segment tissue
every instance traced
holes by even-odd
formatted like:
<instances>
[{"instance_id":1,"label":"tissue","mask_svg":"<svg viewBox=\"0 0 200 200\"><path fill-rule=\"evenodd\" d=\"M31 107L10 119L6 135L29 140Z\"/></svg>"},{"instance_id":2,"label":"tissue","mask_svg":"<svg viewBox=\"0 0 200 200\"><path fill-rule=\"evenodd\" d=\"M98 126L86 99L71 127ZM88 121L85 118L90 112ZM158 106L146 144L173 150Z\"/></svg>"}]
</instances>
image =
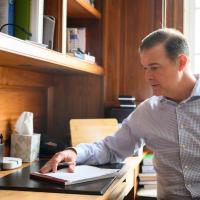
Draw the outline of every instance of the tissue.
<instances>
[{"instance_id":1,"label":"tissue","mask_svg":"<svg viewBox=\"0 0 200 200\"><path fill-rule=\"evenodd\" d=\"M19 117L16 122L15 129L17 134L26 135L33 135L33 113L29 112L23 112Z\"/></svg>"},{"instance_id":2,"label":"tissue","mask_svg":"<svg viewBox=\"0 0 200 200\"><path fill-rule=\"evenodd\" d=\"M11 134L11 156L13 157L17 157L21 158L23 162L31 162L38 158L39 154L40 140L40 134L33 133L33 113L29 112L23 112L19 117L16 122L15 127L15 132L17 133Z\"/></svg>"}]
</instances>

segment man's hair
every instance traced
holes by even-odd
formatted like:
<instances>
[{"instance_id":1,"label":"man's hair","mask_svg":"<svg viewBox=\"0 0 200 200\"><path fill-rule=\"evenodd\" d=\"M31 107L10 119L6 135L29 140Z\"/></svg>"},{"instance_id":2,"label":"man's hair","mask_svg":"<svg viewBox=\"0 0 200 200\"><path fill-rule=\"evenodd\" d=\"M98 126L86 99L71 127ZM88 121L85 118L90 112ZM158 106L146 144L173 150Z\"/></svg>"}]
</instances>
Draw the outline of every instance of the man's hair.
<instances>
[{"instance_id":1,"label":"man's hair","mask_svg":"<svg viewBox=\"0 0 200 200\"><path fill-rule=\"evenodd\" d=\"M186 39L180 31L174 29L168 28L162 28L164 29L159 29L153 32L148 35L142 40L139 49L140 54L143 50L152 48L153 47L159 44L163 44L167 54L170 59L175 61L177 57L181 54L185 54L185 55L189 56L189 47Z\"/></svg>"}]
</instances>

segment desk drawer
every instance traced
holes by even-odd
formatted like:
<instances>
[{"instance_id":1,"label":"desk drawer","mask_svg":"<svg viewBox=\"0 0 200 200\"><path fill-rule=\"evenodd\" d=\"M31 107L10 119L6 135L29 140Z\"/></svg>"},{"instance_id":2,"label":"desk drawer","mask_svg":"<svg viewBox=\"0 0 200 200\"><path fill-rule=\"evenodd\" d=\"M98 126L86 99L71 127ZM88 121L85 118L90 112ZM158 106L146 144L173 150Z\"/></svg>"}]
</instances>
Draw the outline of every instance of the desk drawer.
<instances>
[{"instance_id":1,"label":"desk drawer","mask_svg":"<svg viewBox=\"0 0 200 200\"><path fill-rule=\"evenodd\" d=\"M127 186L126 182L121 183L111 194L110 193L109 200L121 200L127 195L127 191L126 186Z\"/></svg>"},{"instance_id":2,"label":"desk drawer","mask_svg":"<svg viewBox=\"0 0 200 200\"><path fill-rule=\"evenodd\" d=\"M115 188L114 189L109 196L109 200L120 200L124 199L125 196L130 192L134 185L133 182L134 184L134 174L133 170L130 170L127 174L123 181L124 182L122 182Z\"/></svg>"}]
</instances>

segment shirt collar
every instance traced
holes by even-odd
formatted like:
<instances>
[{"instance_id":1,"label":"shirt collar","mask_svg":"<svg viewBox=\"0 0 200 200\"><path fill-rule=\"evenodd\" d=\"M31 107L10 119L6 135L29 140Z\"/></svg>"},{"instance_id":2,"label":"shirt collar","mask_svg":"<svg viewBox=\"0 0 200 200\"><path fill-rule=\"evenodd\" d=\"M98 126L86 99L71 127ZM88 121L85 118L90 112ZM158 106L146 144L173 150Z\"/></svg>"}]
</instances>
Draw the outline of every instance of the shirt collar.
<instances>
[{"instance_id":1,"label":"shirt collar","mask_svg":"<svg viewBox=\"0 0 200 200\"><path fill-rule=\"evenodd\" d=\"M189 98L194 97L200 97L200 76L196 76L197 80L193 89Z\"/></svg>"}]
</instances>

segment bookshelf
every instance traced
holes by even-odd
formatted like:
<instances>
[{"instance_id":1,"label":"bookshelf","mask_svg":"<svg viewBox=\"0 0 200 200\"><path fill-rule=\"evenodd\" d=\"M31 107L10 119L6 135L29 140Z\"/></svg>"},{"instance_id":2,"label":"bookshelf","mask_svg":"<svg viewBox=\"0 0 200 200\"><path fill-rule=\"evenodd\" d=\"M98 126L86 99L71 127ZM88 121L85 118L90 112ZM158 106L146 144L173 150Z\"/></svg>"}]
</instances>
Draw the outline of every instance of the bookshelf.
<instances>
[{"instance_id":1,"label":"bookshelf","mask_svg":"<svg viewBox=\"0 0 200 200\"><path fill-rule=\"evenodd\" d=\"M53 15L56 11L57 23L55 37L55 47L54 51L47 49L41 47L23 40L0 33L0 56L6 59L1 59L0 64L2 66L10 66L21 67L29 70L55 72L57 71L79 73L89 73L97 75L103 75L104 73L102 67L96 64L92 64L86 61L70 56L66 55L66 31L67 17L78 18L101 18L100 12L94 8L89 4L83 0L62 0L64 1L56 0L55 1L49 0L45 0L46 10L46 14ZM48 9L48 4L57 9L58 10L52 10ZM63 30L58 30L61 28ZM6 45L11 44L13 45Z\"/></svg>"},{"instance_id":2,"label":"bookshelf","mask_svg":"<svg viewBox=\"0 0 200 200\"><path fill-rule=\"evenodd\" d=\"M93 8L90 4L83 0L68 0L67 3L67 9L68 7L67 15L72 18L94 18L101 19L101 14L97 9Z\"/></svg>"},{"instance_id":3,"label":"bookshelf","mask_svg":"<svg viewBox=\"0 0 200 200\"><path fill-rule=\"evenodd\" d=\"M56 22L54 40L55 45L53 50L47 49L33 43L13 37L0 32L0 96L0 107L2 111L0 115L0 132L2 132L6 141L6 156L9 152L10 136L14 132L16 119L24 111L29 111L34 113L34 131L37 133L44 133L50 137L65 141L69 144L69 126L68 122L70 118L92 118L103 117L103 86L104 70L101 66L102 52L101 32L96 33L96 27L103 28L98 24L102 24L101 15L101 10L99 11L83 0L44 0L44 14L55 16ZM87 26L88 30L87 46L89 51L96 57L98 57L98 65L67 55L66 50L66 29L69 18L75 20L74 26ZM102 9L103 2L98 0L96 0Z\"/></svg>"},{"instance_id":4,"label":"bookshelf","mask_svg":"<svg viewBox=\"0 0 200 200\"><path fill-rule=\"evenodd\" d=\"M0 54L1 58L0 65L3 66L9 66L22 68L30 70L39 71L56 72L63 71L61 72L85 73L89 73L97 75L103 75L103 69L99 66L95 64L90 64L89 62L83 61L74 57L65 55L61 53L40 47L38 45L30 44L29 42L18 39L7 35L0 32ZM11 45L7 45L10 43Z\"/></svg>"}]
</instances>

